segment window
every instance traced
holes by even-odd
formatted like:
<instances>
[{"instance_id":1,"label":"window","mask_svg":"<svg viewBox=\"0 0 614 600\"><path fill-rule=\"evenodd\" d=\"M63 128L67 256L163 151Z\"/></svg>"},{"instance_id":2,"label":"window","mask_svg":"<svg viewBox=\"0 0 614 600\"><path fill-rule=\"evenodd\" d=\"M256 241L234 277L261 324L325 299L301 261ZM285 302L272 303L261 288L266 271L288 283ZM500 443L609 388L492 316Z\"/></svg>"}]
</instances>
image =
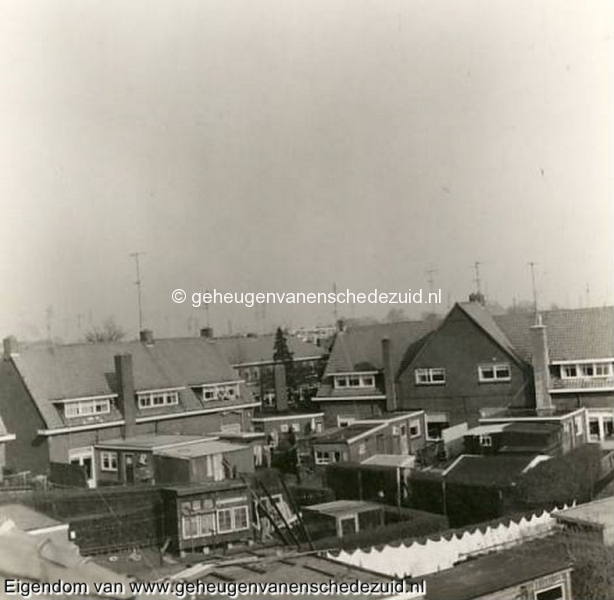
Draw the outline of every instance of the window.
<instances>
[{"instance_id":1,"label":"window","mask_svg":"<svg viewBox=\"0 0 614 600\"><path fill-rule=\"evenodd\" d=\"M482 365L478 365L478 374L480 382L503 382L511 380L511 372L509 364L503 363L502 364Z\"/></svg>"},{"instance_id":2,"label":"window","mask_svg":"<svg viewBox=\"0 0 614 600\"><path fill-rule=\"evenodd\" d=\"M581 416L576 416L574 419L574 426L575 436L579 436L583 434L583 417Z\"/></svg>"},{"instance_id":3,"label":"window","mask_svg":"<svg viewBox=\"0 0 614 600\"><path fill-rule=\"evenodd\" d=\"M338 416L337 419L337 426L340 427L347 427L353 423L355 422L356 418L354 417L344 417Z\"/></svg>"},{"instance_id":4,"label":"window","mask_svg":"<svg viewBox=\"0 0 614 600\"><path fill-rule=\"evenodd\" d=\"M200 514L189 516L182 516L182 534L184 539L203 537L211 536L215 534L215 513L212 512L204 514Z\"/></svg>"},{"instance_id":5,"label":"window","mask_svg":"<svg viewBox=\"0 0 614 600\"><path fill-rule=\"evenodd\" d=\"M366 452L366 447L365 443L361 443L358 447L358 454L361 456L365 454Z\"/></svg>"},{"instance_id":6,"label":"window","mask_svg":"<svg viewBox=\"0 0 614 600\"><path fill-rule=\"evenodd\" d=\"M411 438L419 437L421 433L420 421L418 420L413 420L411 421L410 422L410 427L409 429Z\"/></svg>"},{"instance_id":7,"label":"window","mask_svg":"<svg viewBox=\"0 0 614 600\"><path fill-rule=\"evenodd\" d=\"M612 377L612 363L601 362L599 363L589 363L567 364L561 366L561 377L564 379L587 378L595 378Z\"/></svg>"},{"instance_id":8,"label":"window","mask_svg":"<svg viewBox=\"0 0 614 600\"><path fill-rule=\"evenodd\" d=\"M325 465L341 461L341 452L337 452L315 451L315 463L321 465Z\"/></svg>"},{"instance_id":9,"label":"window","mask_svg":"<svg viewBox=\"0 0 614 600\"><path fill-rule=\"evenodd\" d=\"M138 405L140 409L145 409L179 404L179 394L176 390L174 391L155 392L140 394L138 396Z\"/></svg>"},{"instance_id":10,"label":"window","mask_svg":"<svg viewBox=\"0 0 614 600\"><path fill-rule=\"evenodd\" d=\"M299 433L300 431L300 424L295 422L296 423L292 423L291 428L292 431L296 433Z\"/></svg>"},{"instance_id":11,"label":"window","mask_svg":"<svg viewBox=\"0 0 614 600\"><path fill-rule=\"evenodd\" d=\"M224 533L232 531L232 509L224 509L217 512L218 530L220 533Z\"/></svg>"},{"instance_id":12,"label":"window","mask_svg":"<svg viewBox=\"0 0 614 600\"><path fill-rule=\"evenodd\" d=\"M116 472L118 469L118 457L117 452L101 452L101 471L107 471Z\"/></svg>"},{"instance_id":13,"label":"window","mask_svg":"<svg viewBox=\"0 0 614 600\"><path fill-rule=\"evenodd\" d=\"M492 447L492 439L490 435L480 435L479 442L481 447Z\"/></svg>"},{"instance_id":14,"label":"window","mask_svg":"<svg viewBox=\"0 0 614 600\"><path fill-rule=\"evenodd\" d=\"M230 400L240 396L239 388L238 384L211 385L202 386L203 394L203 399L206 401L217 401Z\"/></svg>"},{"instance_id":15,"label":"window","mask_svg":"<svg viewBox=\"0 0 614 600\"><path fill-rule=\"evenodd\" d=\"M241 531L249 528L249 517L248 510L246 506L237 507L219 510L217 511L218 529L218 533L228 533L232 531Z\"/></svg>"},{"instance_id":16,"label":"window","mask_svg":"<svg viewBox=\"0 0 614 600\"><path fill-rule=\"evenodd\" d=\"M539 591L536 591L535 596L535 600L565 600L563 585L561 584Z\"/></svg>"},{"instance_id":17,"label":"window","mask_svg":"<svg viewBox=\"0 0 614 600\"><path fill-rule=\"evenodd\" d=\"M446 372L445 368L420 368L415 370L415 383L418 385L441 385L446 383Z\"/></svg>"},{"instance_id":18,"label":"window","mask_svg":"<svg viewBox=\"0 0 614 600\"><path fill-rule=\"evenodd\" d=\"M110 413L111 404L110 402L110 398L100 398L98 399L82 400L67 402L64 406L64 413L66 418L75 418L79 417Z\"/></svg>"},{"instance_id":19,"label":"window","mask_svg":"<svg viewBox=\"0 0 614 600\"><path fill-rule=\"evenodd\" d=\"M289 431L289 425L286 423L282 423L280 426L280 431L283 433L288 433Z\"/></svg>"},{"instance_id":20,"label":"window","mask_svg":"<svg viewBox=\"0 0 614 600\"><path fill-rule=\"evenodd\" d=\"M334 383L334 388L344 388L348 387L357 388L371 388L375 387L375 379L374 375L350 374L352 375L343 375L335 376Z\"/></svg>"},{"instance_id":21,"label":"window","mask_svg":"<svg viewBox=\"0 0 614 600\"><path fill-rule=\"evenodd\" d=\"M249 525L248 509L244 506L240 507L233 508L234 518L234 530L243 530L248 529Z\"/></svg>"}]
</instances>

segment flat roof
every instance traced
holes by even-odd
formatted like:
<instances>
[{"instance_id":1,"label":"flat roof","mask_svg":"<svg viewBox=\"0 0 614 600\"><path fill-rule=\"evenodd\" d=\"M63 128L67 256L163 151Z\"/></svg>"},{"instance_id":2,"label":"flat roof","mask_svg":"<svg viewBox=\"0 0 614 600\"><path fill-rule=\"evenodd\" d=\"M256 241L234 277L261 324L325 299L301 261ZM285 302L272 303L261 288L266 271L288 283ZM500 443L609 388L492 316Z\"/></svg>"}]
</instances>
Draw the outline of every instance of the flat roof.
<instances>
[{"instance_id":1,"label":"flat roof","mask_svg":"<svg viewBox=\"0 0 614 600\"><path fill-rule=\"evenodd\" d=\"M607 526L614 526L614 496L586 503L567 509L555 512L554 514L555 518L580 524Z\"/></svg>"},{"instance_id":2,"label":"flat roof","mask_svg":"<svg viewBox=\"0 0 614 600\"><path fill-rule=\"evenodd\" d=\"M19 504L7 504L5 505L0 505L0 522L4 519L9 519L21 530L27 532L33 532L37 530L63 526L68 525L58 520L52 518L29 507Z\"/></svg>"},{"instance_id":3,"label":"flat roof","mask_svg":"<svg viewBox=\"0 0 614 600\"><path fill-rule=\"evenodd\" d=\"M355 423L346 427L342 427L334 429L317 436L313 441L314 444L327 443L344 443L356 437L360 436L383 426L380 424L369 424Z\"/></svg>"},{"instance_id":4,"label":"flat roof","mask_svg":"<svg viewBox=\"0 0 614 600\"><path fill-rule=\"evenodd\" d=\"M398 455L376 454L363 461L361 464L366 465L385 467L406 468L412 468L415 464L416 455Z\"/></svg>"},{"instance_id":5,"label":"flat roof","mask_svg":"<svg viewBox=\"0 0 614 600\"><path fill-rule=\"evenodd\" d=\"M561 542L554 537L527 543L514 548L467 560L451 568L424 577L427 593L426 600L470 600L483 597L498 591L517 586L541 577L571 569L571 565L561 551Z\"/></svg>"},{"instance_id":6,"label":"flat roof","mask_svg":"<svg viewBox=\"0 0 614 600\"><path fill-rule=\"evenodd\" d=\"M175 493L179 496L210 492L238 489L247 489L247 485L240 480L224 480L216 482L217 481L204 482L196 484L174 485L164 486L162 491L170 491Z\"/></svg>"},{"instance_id":7,"label":"flat roof","mask_svg":"<svg viewBox=\"0 0 614 600\"><path fill-rule=\"evenodd\" d=\"M187 459L223 453L232 452L249 448L245 445L235 444L217 440L206 440L203 441L166 449L156 452L157 455L162 456L183 459Z\"/></svg>"},{"instance_id":8,"label":"flat roof","mask_svg":"<svg viewBox=\"0 0 614 600\"><path fill-rule=\"evenodd\" d=\"M364 512L384 509L383 505L371 502L355 500L338 500L304 507L304 509L336 517L348 514L354 514L360 512Z\"/></svg>"},{"instance_id":9,"label":"flat roof","mask_svg":"<svg viewBox=\"0 0 614 600\"><path fill-rule=\"evenodd\" d=\"M465 436L488 435L494 433L500 433L510 425L509 423L497 423L495 424L480 425L473 428L467 430L464 434Z\"/></svg>"},{"instance_id":10,"label":"flat roof","mask_svg":"<svg viewBox=\"0 0 614 600\"><path fill-rule=\"evenodd\" d=\"M164 435L150 434L148 435L141 435L124 438L117 438L94 443L95 448L133 449L138 450L154 450L169 447L179 447L183 445L218 439L216 437L206 436L170 435Z\"/></svg>"}]
</instances>

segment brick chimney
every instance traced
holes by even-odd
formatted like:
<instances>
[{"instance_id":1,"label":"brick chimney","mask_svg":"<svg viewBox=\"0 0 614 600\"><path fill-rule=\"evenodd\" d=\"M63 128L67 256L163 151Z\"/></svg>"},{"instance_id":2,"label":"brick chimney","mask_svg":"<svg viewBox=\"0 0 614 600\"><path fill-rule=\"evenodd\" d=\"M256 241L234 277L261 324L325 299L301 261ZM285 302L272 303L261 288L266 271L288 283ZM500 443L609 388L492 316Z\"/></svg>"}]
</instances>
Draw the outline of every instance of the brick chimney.
<instances>
[{"instance_id":1,"label":"brick chimney","mask_svg":"<svg viewBox=\"0 0 614 600\"><path fill-rule=\"evenodd\" d=\"M136 432L136 402L133 369L132 355L128 354L114 356L118 398L118 407L124 417L125 423L122 433L124 438L134 436Z\"/></svg>"},{"instance_id":2,"label":"brick chimney","mask_svg":"<svg viewBox=\"0 0 614 600\"><path fill-rule=\"evenodd\" d=\"M3 356L4 360L10 360L11 356L17 355L19 354L18 347L17 339L13 336L9 336L3 339Z\"/></svg>"},{"instance_id":3,"label":"brick chimney","mask_svg":"<svg viewBox=\"0 0 614 600\"><path fill-rule=\"evenodd\" d=\"M200 329L200 337L208 339L212 339L214 337L214 333L212 328L210 327L204 327Z\"/></svg>"},{"instance_id":4,"label":"brick chimney","mask_svg":"<svg viewBox=\"0 0 614 600\"><path fill-rule=\"evenodd\" d=\"M284 412L288 410L288 395L285 365L279 363L274 366L275 397L276 412Z\"/></svg>"},{"instance_id":5,"label":"brick chimney","mask_svg":"<svg viewBox=\"0 0 614 600\"><path fill-rule=\"evenodd\" d=\"M383 338L381 342L382 346L382 361L384 373L384 380L386 399L386 412L394 412L397 408L397 402L395 382L391 352L391 343L389 338Z\"/></svg>"},{"instance_id":6,"label":"brick chimney","mask_svg":"<svg viewBox=\"0 0 614 600\"><path fill-rule=\"evenodd\" d=\"M146 345L149 346L154 345L154 340L153 331L149 329L145 329L141 331L140 332L140 341Z\"/></svg>"},{"instance_id":7,"label":"brick chimney","mask_svg":"<svg viewBox=\"0 0 614 600\"><path fill-rule=\"evenodd\" d=\"M549 391L550 387L549 358L549 353L546 329L542 322L541 314L536 315L536 324L530 328L532 355L532 362L534 378L535 396L536 409L538 413L551 413L554 407L552 401Z\"/></svg>"}]
</instances>

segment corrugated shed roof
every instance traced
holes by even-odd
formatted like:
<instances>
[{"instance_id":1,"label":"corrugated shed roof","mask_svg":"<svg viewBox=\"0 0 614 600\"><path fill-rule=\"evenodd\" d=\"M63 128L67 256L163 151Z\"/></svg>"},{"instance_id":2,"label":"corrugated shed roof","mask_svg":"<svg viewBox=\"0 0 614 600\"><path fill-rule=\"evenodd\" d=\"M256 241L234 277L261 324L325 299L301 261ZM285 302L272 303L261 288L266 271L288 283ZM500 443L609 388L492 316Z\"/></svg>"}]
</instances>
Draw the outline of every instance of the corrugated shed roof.
<instances>
[{"instance_id":1,"label":"corrugated shed roof","mask_svg":"<svg viewBox=\"0 0 614 600\"><path fill-rule=\"evenodd\" d=\"M255 336L242 336L223 338L215 338L214 342L231 365L236 366L242 364L273 362L275 334ZM286 339L288 347L295 359L320 357L325 354L325 349L287 334Z\"/></svg>"}]
</instances>

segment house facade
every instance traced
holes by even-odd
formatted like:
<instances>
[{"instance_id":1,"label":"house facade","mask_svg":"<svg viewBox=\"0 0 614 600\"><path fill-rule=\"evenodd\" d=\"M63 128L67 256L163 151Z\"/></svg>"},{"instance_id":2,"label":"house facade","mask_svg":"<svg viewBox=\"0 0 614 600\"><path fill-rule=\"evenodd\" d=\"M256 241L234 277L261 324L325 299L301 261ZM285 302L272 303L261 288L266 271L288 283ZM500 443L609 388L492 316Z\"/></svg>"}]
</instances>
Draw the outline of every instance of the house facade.
<instances>
[{"instance_id":1,"label":"house facade","mask_svg":"<svg viewBox=\"0 0 614 600\"><path fill-rule=\"evenodd\" d=\"M51 463L74 464L86 471L89 483L93 485L101 465L94 460L94 446L105 441L144 435L181 435L206 436L216 432L250 431L253 408L259 406L215 345L206 339L154 340L150 332L144 332L140 341L92 344L81 344L28 348L19 351L13 338L5 338L3 359L0 365L0 413L8 427L14 431L16 439L7 449L7 465L17 470L28 470L34 473L49 473Z\"/></svg>"},{"instance_id":2,"label":"house facade","mask_svg":"<svg viewBox=\"0 0 614 600\"><path fill-rule=\"evenodd\" d=\"M543 415L568 413L584 406L587 410L588 441L601 443L606 448L614 447L614 307L544 311L539 314L511 314L493 316L477 301L456 304L442 321L394 323L351 328L338 333L316 399L328 426L335 427L353 418L366 418L388 411L426 410L428 439L434 441L443 438L442 431L464 423L475 427L485 413L529 409Z\"/></svg>"}]
</instances>

